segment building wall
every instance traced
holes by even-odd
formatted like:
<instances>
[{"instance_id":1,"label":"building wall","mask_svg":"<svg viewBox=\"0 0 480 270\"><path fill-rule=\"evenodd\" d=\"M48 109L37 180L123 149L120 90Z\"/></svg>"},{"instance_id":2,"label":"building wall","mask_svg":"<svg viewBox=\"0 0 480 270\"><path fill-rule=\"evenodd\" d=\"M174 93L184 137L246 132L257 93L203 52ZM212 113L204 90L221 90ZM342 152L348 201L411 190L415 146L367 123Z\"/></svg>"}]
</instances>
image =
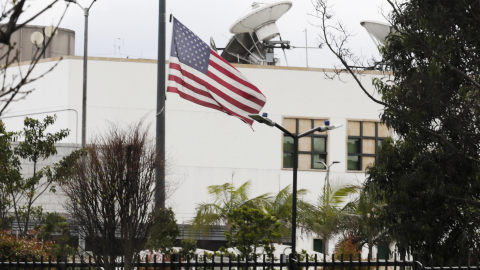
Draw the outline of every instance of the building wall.
<instances>
[{"instance_id":1,"label":"building wall","mask_svg":"<svg viewBox=\"0 0 480 270\"><path fill-rule=\"evenodd\" d=\"M187 222L193 217L196 204L208 200L207 186L232 182L237 186L250 179L253 184L252 197L268 192L274 193L292 182L292 170L282 168L282 133L277 129L255 123L253 132L248 125L233 117L189 102L174 94L167 93L166 106L166 144L169 174L167 179L179 186L167 203L174 208L179 223ZM332 70L259 66L237 65L238 69L266 95L267 102L263 112L267 112L273 121L282 123L284 117L329 118L332 124L344 124L343 128L328 132L328 161L341 161L338 165L332 166L330 178L332 182L353 183L362 182L365 177L363 173L346 172L347 120L352 119L378 120L382 107L370 100L350 77L343 75L344 81L326 79L325 73L332 75ZM88 138L105 131L111 123L126 125L142 119L149 128L153 138L155 129L156 91L156 62L147 60L91 58L88 64L88 109L87 126ZM72 144L81 142L82 62L80 57L69 57L43 79L31 84L36 90L24 100L13 103L5 117L46 111L71 109L78 111L78 122L74 111L57 112L58 122L52 130L68 127L73 132L62 142ZM309 189L307 199L314 202L324 185L325 171L306 170L298 172L298 188ZM4 118L8 130L21 129L22 117ZM371 83L372 78L384 76L376 72L365 75L362 79L370 93L374 93ZM299 248L313 249L312 239L299 240ZM52 60L39 64L38 71L47 70L56 62ZM45 204L46 210L60 210L56 205ZM38 114L31 117L43 118L45 114Z\"/></svg>"}]
</instances>

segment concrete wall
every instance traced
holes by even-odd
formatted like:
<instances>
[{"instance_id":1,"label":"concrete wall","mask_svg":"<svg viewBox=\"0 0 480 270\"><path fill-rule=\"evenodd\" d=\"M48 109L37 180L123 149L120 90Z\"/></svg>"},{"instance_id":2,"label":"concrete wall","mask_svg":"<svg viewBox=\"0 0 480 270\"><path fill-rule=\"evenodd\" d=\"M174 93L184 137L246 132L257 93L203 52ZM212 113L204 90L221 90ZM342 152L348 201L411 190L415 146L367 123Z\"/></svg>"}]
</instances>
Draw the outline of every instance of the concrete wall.
<instances>
[{"instance_id":1,"label":"concrete wall","mask_svg":"<svg viewBox=\"0 0 480 270\"><path fill-rule=\"evenodd\" d=\"M276 192L292 182L292 170L282 169L282 133L277 129L255 123L253 131L244 123L233 117L183 100L178 95L168 93L166 104L166 146L170 172L168 180L181 184L167 203L174 208L179 223L186 222L193 217L196 204L208 200L207 186L232 182L237 186L250 179L253 184L252 197L267 192ZM374 103L366 96L352 79L346 75L342 78L347 82L326 79L324 70L314 69L236 65L238 69L265 94L268 100L264 109L272 120L282 123L284 117L298 117L329 118L332 124L347 124L348 119L378 120L382 107ZM108 123L127 125L143 118L153 137L155 129L156 89L156 61L92 58L89 62L88 85L88 112L87 123L88 139L109 127ZM59 120L52 130L67 127L73 131L63 143L81 143L82 60L78 57L71 57L62 61L54 71L32 85L36 90L24 100L12 104L5 117L45 111L71 109L78 111L78 123L74 111L56 112ZM332 167L330 180L344 182L362 182L365 177L363 173L353 173L346 170L346 154L347 128L343 128L328 132L328 160L342 162ZM305 170L298 173L298 188L309 189L308 200L314 201L322 190L326 172L317 170ZM21 129L22 117L4 118L8 130ZM378 73L364 75L362 80L372 94L371 79L384 75ZM38 65L38 72L49 69L56 61L47 61ZM299 240L299 248L312 248L312 239ZM53 199L45 199L45 209L58 210L57 206L49 203ZM38 114L31 117L43 118L46 114Z\"/></svg>"}]
</instances>

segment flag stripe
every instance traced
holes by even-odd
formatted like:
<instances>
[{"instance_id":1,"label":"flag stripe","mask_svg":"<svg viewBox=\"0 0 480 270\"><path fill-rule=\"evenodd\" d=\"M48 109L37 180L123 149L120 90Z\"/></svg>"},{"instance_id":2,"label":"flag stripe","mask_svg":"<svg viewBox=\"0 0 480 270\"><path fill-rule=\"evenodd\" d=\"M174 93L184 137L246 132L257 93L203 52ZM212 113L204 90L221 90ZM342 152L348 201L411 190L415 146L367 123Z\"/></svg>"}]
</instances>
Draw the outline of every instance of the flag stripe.
<instances>
[{"instance_id":1,"label":"flag stripe","mask_svg":"<svg viewBox=\"0 0 480 270\"><path fill-rule=\"evenodd\" d=\"M184 93L204 103L210 103L209 107L214 107L221 111L223 111L223 110L219 104L211 97L206 97L201 94L197 94L201 91L199 89L189 84L177 76L169 75L169 80L168 84L169 88L175 88L183 93Z\"/></svg>"},{"instance_id":2,"label":"flag stripe","mask_svg":"<svg viewBox=\"0 0 480 270\"><path fill-rule=\"evenodd\" d=\"M218 110L237 117L246 122L251 124L254 122L249 118L243 116L228 108L223 107L220 105L216 105L211 103L212 101L218 104L214 99L210 99L200 96L196 95L196 93L189 88L195 88L195 87L185 82L179 83L175 80L180 79L176 76L169 77L169 80L167 90L167 92L177 93L183 98L201 105Z\"/></svg>"},{"instance_id":3,"label":"flag stripe","mask_svg":"<svg viewBox=\"0 0 480 270\"><path fill-rule=\"evenodd\" d=\"M245 111L251 114L254 114L261 110L262 106L240 96L236 95L236 99L225 93L231 92L227 87L226 89L227 84L222 84L222 82L217 81L211 78L204 76L205 80L197 76L198 72L182 63L175 65L177 60L171 59L172 63L170 68L176 69L181 71L184 76L192 80L197 82L197 83L206 87L206 89L210 90L211 94L215 94L220 97L224 100L240 109Z\"/></svg>"},{"instance_id":4,"label":"flag stripe","mask_svg":"<svg viewBox=\"0 0 480 270\"><path fill-rule=\"evenodd\" d=\"M178 78L185 80L185 82L193 88L193 89L188 88L199 95L205 96L204 97L212 99L212 101L216 104L218 104L213 98L206 88L198 82L187 77L184 77L181 68L173 68L171 63L170 75L172 75Z\"/></svg>"},{"instance_id":5,"label":"flag stripe","mask_svg":"<svg viewBox=\"0 0 480 270\"><path fill-rule=\"evenodd\" d=\"M239 79L240 80L236 80L241 83L252 90L253 90L259 94L258 98L263 100L266 101L266 99L262 92L255 86L248 81L239 71L224 59L217 54L213 53L215 54L211 54L210 59L223 68L225 72L228 72ZM213 55L214 57L211 56Z\"/></svg>"},{"instance_id":6,"label":"flag stripe","mask_svg":"<svg viewBox=\"0 0 480 270\"><path fill-rule=\"evenodd\" d=\"M242 84L242 80L233 74L226 70L224 68L213 61L210 61L210 67L208 71L212 72L215 76L231 86L232 89L229 88L231 91L243 97L251 100L261 106L265 105L265 97L262 95L254 91L250 88ZM208 74L207 72L207 76L212 77ZM212 78L216 80L218 79Z\"/></svg>"},{"instance_id":7,"label":"flag stripe","mask_svg":"<svg viewBox=\"0 0 480 270\"><path fill-rule=\"evenodd\" d=\"M167 87L167 92L176 93L180 95L180 97L200 105L207 107L224 112L221 108L212 104L196 98L178 89L177 86L171 86Z\"/></svg>"},{"instance_id":8,"label":"flag stripe","mask_svg":"<svg viewBox=\"0 0 480 270\"><path fill-rule=\"evenodd\" d=\"M214 100L216 100L223 109L245 120L249 120L248 114L254 114L258 112L251 108L239 102L222 92L217 89L205 81L188 72L189 71L185 70L190 68L181 63L176 65L172 60L170 71L176 70L180 71L183 77L189 79L197 84L196 86L201 88L205 88L209 90Z\"/></svg>"},{"instance_id":9,"label":"flag stripe","mask_svg":"<svg viewBox=\"0 0 480 270\"><path fill-rule=\"evenodd\" d=\"M213 55L218 59L225 63L225 64L229 66L237 72L241 74L238 70L234 67L226 60L217 53L216 52L212 50L211 53Z\"/></svg>"},{"instance_id":10,"label":"flag stripe","mask_svg":"<svg viewBox=\"0 0 480 270\"><path fill-rule=\"evenodd\" d=\"M265 103L261 100L260 100L255 97L250 95L228 83L217 76L211 71L210 67L207 76L210 78L217 84L216 87L219 88L224 88L222 89L224 92L229 91L243 98L248 101L248 106L258 110L262 108Z\"/></svg>"}]
</instances>

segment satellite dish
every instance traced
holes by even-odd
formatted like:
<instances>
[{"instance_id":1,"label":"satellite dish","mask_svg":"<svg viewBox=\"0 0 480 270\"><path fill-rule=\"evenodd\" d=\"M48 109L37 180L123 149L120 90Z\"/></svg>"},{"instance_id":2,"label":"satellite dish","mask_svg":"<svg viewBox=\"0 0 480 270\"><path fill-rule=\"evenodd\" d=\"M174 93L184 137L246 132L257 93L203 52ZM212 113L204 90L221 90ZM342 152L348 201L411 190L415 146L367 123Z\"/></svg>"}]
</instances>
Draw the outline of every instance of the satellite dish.
<instances>
[{"instance_id":1,"label":"satellite dish","mask_svg":"<svg viewBox=\"0 0 480 270\"><path fill-rule=\"evenodd\" d=\"M45 29L45 35L50 38L56 36L58 34L58 30L57 27L53 26L47 26Z\"/></svg>"},{"instance_id":2,"label":"satellite dish","mask_svg":"<svg viewBox=\"0 0 480 270\"><path fill-rule=\"evenodd\" d=\"M362 21L360 24L365 28L371 37L374 42L377 46L384 45L386 41L386 37L391 33L391 28L389 24L379 22L369 21Z\"/></svg>"},{"instance_id":3,"label":"satellite dish","mask_svg":"<svg viewBox=\"0 0 480 270\"><path fill-rule=\"evenodd\" d=\"M32 32L31 38L31 42L36 45L41 44L43 43L44 39L44 38L43 34L37 31L33 33Z\"/></svg>"},{"instance_id":4,"label":"satellite dish","mask_svg":"<svg viewBox=\"0 0 480 270\"><path fill-rule=\"evenodd\" d=\"M213 37L210 37L210 45L211 49L215 51L216 52L217 52L217 48L213 39Z\"/></svg>"},{"instance_id":5,"label":"satellite dish","mask_svg":"<svg viewBox=\"0 0 480 270\"><path fill-rule=\"evenodd\" d=\"M234 35L229 41L222 53L221 57L231 63L250 64L260 65L265 62L266 56L266 50L263 45L261 40L258 39L255 32L252 33L248 32Z\"/></svg>"},{"instance_id":6,"label":"satellite dish","mask_svg":"<svg viewBox=\"0 0 480 270\"><path fill-rule=\"evenodd\" d=\"M253 6L255 9L250 13L242 17L235 22L230 28L230 32L233 34L250 33L255 32L259 40L266 41L270 40L279 35L279 30L275 22L290 9L292 5L292 1L282 1L260 7L256 5Z\"/></svg>"}]
</instances>

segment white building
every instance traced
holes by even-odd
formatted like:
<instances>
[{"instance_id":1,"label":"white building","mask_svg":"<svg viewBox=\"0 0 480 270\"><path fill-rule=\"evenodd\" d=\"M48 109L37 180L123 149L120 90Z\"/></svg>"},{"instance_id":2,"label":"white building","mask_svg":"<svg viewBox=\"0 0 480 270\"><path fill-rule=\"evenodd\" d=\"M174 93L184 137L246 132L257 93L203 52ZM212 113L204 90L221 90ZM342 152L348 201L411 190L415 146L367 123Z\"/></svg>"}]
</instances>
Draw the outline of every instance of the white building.
<instances>
[{"instance_id":1,"label":"white building","mask_svg":"<svg viewBox=\"0 0 480 270\"><path fill-rule=\"evenodd\" d=\"M298 189L304 188L310 190L307 200L314 201L321 192L326 174L325 170L315 168L320 154L324 156L329 165L333 160L342 162L331 168L331 180L345 182L362 182L366 176L362 170L366 164L374 160L376 146L382 138L389 135L387 130L378 123L382 107L374 103L364 94L351 77L343 76L344 82L327 79L324 72L332 75L332 70L308 68L244 65L233 65L266 95L267 102L263 112L268 112L269 118L290 130L302 132L323 124L324 119L334 124L343 124L344 127L322 134L317 134L301 139L299 145ZM187 101L174 94L168 93L166 104L166 149L172 172L168 179L182 183L167 203L173 207L179 223L187 222L193 217L196 204L208 200L207 186L232 182L237 186L250 179L253 184L253 196L269 192L275 193L280 189L292 183L292 170L288 168L290 155L288 141L278 129L255 123L253 132L246 124L235 118L219 112ZM89 58L88 77L87 142L95 133L102 132L110 122L124 124L130 124L145 118L153 138L155 131L156 92L156 61L106 58ZM42 120L47 115L57 114L58 120L53 129L69 128L72 132L63 142L68 148L81 143L82 73L83 58L67 56L47 76L29 85L36 90L25 99L11 104L2 118L8 130L21 130L25 115ZM43 196L40 202L46 211L63 211L61 194ZM368 71L362 79L370 93L374 92L371 79L385 75L376 71ZM35 73L40 74L51 68L60 59L53 58L43 60L36 68ZM299 238L298 249L313 249L313 239ZM9 74L17 73L19 67L10 67ZM363 164L354 162L363 159Z\"/></svg>"}]
</instances>

